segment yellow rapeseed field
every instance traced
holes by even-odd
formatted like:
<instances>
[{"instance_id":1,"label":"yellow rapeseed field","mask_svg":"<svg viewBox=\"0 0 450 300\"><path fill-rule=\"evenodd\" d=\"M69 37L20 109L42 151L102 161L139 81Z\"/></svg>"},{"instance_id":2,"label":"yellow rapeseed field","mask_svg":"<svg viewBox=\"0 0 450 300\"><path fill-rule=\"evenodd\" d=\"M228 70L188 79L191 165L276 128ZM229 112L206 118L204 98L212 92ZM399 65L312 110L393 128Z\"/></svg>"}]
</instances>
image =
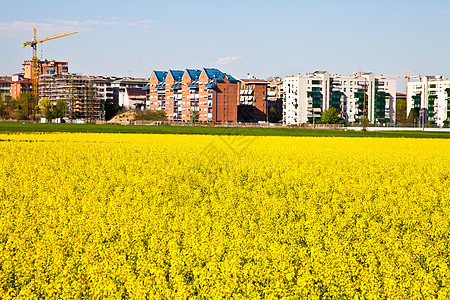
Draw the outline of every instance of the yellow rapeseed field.
<instances>
[{"instance_id":1,"label":"yellow rapeseed field","mask_svg":"<svg viewBox=\"0 0 450 300\"><path fill-rule=\"evenodd\" d=\"M234 137L177 135L91 134L58 133L54 134L0 134L0 299L333 299L450 299L450 140L426 139L259 137Z\"/></svg>"}]
</instances>

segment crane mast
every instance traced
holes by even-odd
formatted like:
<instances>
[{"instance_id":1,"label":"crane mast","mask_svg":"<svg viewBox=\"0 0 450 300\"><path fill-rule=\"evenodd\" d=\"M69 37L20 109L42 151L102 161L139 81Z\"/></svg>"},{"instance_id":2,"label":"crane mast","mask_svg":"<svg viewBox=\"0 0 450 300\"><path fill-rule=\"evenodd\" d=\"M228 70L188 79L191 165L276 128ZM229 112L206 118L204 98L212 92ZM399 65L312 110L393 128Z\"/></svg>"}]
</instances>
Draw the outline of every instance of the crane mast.
<instances>
[{"instance_id":1,"label":"crane mast","mask_svg":"<svg viewBox=\"0 0 450 300\"><path fill-rule=\"evenodd\" d=\"M33 118L37 118L39 97L38 92L38 69L37 48L37 44L47 41L71 35L78 33L77 31L73 31L52 36L40 39L36 39L36 28L33 28L33 40L23 43L22 47L30 46L32 49L32 69L31 73L32 87L32 96L33 114Z\"/></svg>"}]
</instances>

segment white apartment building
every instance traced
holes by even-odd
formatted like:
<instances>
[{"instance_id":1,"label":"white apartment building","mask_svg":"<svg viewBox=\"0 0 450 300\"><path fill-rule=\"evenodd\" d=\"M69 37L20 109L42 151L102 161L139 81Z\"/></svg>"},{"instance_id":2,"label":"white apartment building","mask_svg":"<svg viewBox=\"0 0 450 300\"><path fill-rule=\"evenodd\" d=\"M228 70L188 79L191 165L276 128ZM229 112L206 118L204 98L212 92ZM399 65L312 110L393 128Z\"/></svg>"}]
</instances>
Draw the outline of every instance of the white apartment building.
<instances>
[{"instance_id":1,"label":"white apartment building","mask_svg":"<svg viewBox=\"0 0 450 300\"><path fill-rule=\"evenodd\" d=\"M358 122L364 115L368 117L370 123L374 124L394 121L395 117L395 106L396 84L395 79L390 79L380 76L376 76L372 73L364 73L360 72L356 73L351 76L331 75L324 70L308 74L286 77L283 83L283 123L287 125L297 125L307 123L313 123L319 121L324 110L334 106L340 114L341 118L347 122Z\"/></svg>"},{"instance_id":2,"label":"white apartment building","mask_svg":"<svg viewBox=\"0 0 450 300\"><path fill-rule=\"evenodd\" d=\"M425 76L420 81L407 83L407 111L408 115L415 110L418 117L421 109L425 112L425 121L433 123L441 127L444 125L444 121L450 120L450 79L447 79L443 76Z\"/></svg>"}]
</instances>

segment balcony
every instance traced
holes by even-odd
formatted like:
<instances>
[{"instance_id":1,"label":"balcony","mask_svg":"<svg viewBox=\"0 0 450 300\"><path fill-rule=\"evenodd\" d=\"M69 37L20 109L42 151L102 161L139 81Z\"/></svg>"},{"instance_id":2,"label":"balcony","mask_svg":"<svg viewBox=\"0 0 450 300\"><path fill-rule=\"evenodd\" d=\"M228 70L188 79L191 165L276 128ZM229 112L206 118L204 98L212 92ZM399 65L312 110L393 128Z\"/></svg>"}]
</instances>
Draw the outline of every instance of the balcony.
<instances>
[{"instance_id":1,"label":"balcony","mask_svg":"<svg viewBox=\"0 0 450 300\"><path fill-rule=\"evenodd\" d=\"M242 95L249 95L253 94L254 90L252 89L243 89L245 90L241 90L240 93Z\"/></svg>"}]
</instances>

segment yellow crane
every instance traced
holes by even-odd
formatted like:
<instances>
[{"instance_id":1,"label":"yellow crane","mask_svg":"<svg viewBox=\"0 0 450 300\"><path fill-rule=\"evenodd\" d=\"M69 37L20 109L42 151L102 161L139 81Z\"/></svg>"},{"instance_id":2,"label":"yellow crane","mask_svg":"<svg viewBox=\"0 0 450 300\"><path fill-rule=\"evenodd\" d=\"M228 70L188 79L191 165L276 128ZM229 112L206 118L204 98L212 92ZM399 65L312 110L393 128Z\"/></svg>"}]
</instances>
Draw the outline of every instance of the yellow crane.
<instances>
[{"instance_id":1,"label":"yellow crane","mask_svg":"<svg viewBox=\"0 0 450 300\"><path fill-rule=\"evenodd\" d=\"M33 113L34 118L37 116L38 106L38 69L37 48L37 44L40 43L51 40L64 37L78 33L77 31L73 31L52 36L40 39L36 39L36 28L32 28L34 29L33 40L23 43L22 46L23 47L30 45L33 51L32 62L32 73L31 77L32 81L32 89Z\"/></svg>"},{"instance_id":2,"label":"yellow crane","mask_svg":"<svg viewBox=\"0 0 450 300\"><path fill-rule=\"evenodd\" d=\"M407 74L405 75L382 75L383 77L392 78L405 78L406 80L406 93L407 95L408 88L408 84L412 78L418 79L419 81L421 80L421 76L420 75L416 75L410 76L410 72L411 71L407 70Z\"/></svg>"}]
</instances>

